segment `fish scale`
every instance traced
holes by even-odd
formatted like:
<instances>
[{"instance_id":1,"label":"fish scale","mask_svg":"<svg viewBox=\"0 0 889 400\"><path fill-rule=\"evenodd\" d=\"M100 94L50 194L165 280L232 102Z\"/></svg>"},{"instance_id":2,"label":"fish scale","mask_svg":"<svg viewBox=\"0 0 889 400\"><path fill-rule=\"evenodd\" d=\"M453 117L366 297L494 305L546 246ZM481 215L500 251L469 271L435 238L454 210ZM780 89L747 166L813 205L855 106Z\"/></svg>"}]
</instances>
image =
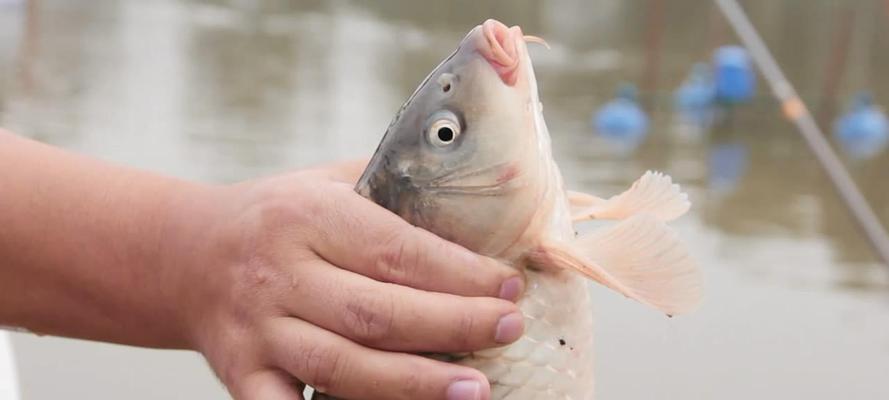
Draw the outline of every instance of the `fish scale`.
<instances>
[{"instance_id":1,"label":"fish scale","mask_svg":"<svg viewBox=\"0 0 889 400\"><path fill-rule=\"evenodd\" d=\"M516 400L548 399L587 400L593 397L593 351L592 331L593 323L588 284L584 278L568 271L543 272L527 271L527 289L519 304L525 318L526 331L519 340L510 345L473 353L458 363L481 370L490 379L493 399Z\"/></svg>"}]
</instances>

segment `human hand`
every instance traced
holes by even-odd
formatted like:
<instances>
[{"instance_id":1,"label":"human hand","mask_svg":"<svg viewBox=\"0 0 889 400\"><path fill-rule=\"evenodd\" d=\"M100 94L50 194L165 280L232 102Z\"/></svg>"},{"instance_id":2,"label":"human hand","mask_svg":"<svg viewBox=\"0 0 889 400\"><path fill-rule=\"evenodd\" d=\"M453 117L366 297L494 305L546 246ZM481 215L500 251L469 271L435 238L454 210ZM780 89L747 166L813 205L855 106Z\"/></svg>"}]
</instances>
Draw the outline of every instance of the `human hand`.
<instances>
[{"instance_id":1,"label":"human hand","mask_svg":"<svg viewBox=\"0 0 889 400\"><path fill-rule=\"evenodd\" d=\"M197 228L169 230L187 235L169 237L171 247L179 247L186 256L182 290L193 346L202 352L234 397L240 400L300 400L305 383L333 396L351 399L487 399L490 395L486 376L475 370L410 354L426 352L466 352L508 344L519 338L523 329L522 316L513 302L523 288L518 271L478 255L409 224L354 192L353 182L365 164L351 163L296 172L290 175L239 184L217 190L212 198L187 206L177 218L184 225L198 213L206 223Z\"/></svg>"}]
</instances>

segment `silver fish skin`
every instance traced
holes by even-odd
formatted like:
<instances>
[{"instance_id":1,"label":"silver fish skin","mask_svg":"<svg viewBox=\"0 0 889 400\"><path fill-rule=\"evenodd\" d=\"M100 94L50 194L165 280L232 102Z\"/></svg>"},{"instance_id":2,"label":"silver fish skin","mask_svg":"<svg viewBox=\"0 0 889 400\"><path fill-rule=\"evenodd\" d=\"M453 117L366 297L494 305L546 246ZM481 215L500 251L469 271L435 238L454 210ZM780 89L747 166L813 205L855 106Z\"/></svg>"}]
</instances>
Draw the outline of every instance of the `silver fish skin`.
<instances>
[{"instance_id":1,"label":"silver fish skin","mask_svg":"<svg viewBox=\"0 0 889 400\"><path fill-rule=\"evenodd\" d=\"M608 199L565 190L559 169L554 160L526 42L539 40L523 35L519 27L509 27L491 19L470 30L457 49L433 70L398 112L356 186L357 192L417 226L478 253L500 260L524 272L527 282L526 291L518 303L524 315L526 331L518 341L507 346L465 354L449 355L454 362L481 370L491 382L492 400L520 400L545 399L588 400L594 397L593 317L588 288L589 279L671 315L689 311L700 302L700 276L678 237L664 224L689 210L688 198L665 174L647 173L626 192ZM574 223L592 219L620 220L612 226L577 238ZM320 393L315 399L330 398Z\"/></svg>"}]
</instances>

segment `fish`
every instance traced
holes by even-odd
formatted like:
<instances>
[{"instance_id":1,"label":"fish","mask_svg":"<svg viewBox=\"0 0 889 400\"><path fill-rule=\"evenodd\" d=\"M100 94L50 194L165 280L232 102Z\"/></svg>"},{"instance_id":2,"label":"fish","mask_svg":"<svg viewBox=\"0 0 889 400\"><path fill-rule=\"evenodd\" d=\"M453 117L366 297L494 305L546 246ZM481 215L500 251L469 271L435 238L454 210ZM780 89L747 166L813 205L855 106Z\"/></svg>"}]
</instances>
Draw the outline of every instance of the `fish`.
<instances>
[{"instance_id":1,"label":"fish","mask_svg":"<svg viewBox=\"0 0 889 400\"><path fill-rule=\"evenodd\" d=\"M491 384L492 400L560 399L588 400L594 397L593 315L588 283L589 279L671 316L690 312L702 301L701 273L677 233L665 224L690 210L688 196L665 174L648 171L623 193L607 198L566 190L554 156L527 44L543 40L523 34L521 28L490 19L472 29L453 52L430 73L397 112L354 190L414 225L485 256L493 257L522 271L526 279L526 291L517 303L525 318L525 334L511 345L471 353L442 355L438 358L475 368L484 373ZM590 220L611 220L605 227L578 235L574 224Z\"/></svg>"}]
</instances>

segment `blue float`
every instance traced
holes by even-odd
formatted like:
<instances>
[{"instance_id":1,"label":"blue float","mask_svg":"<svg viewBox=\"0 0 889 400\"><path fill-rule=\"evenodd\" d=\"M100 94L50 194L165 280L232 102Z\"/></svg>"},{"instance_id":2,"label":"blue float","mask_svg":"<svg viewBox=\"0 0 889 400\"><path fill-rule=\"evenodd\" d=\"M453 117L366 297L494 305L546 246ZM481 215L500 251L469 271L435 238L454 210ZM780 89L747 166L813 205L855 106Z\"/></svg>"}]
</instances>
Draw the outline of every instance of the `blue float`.
<instances>
[{"instance_id":1,"label":"blue float","mask_svg":"<svg viewBox=\"0 0 889 400\"><path fill-rule=\"evenodd\" d=\"M689 75L683 83L674 93L674 108L683 123L705 129L712 125L715 114L715 108L716 92L711 69L707 64L699 63L694 65Z\"/></svg>"},{"instance_id":2,"label":"blue float","mask_svg":"<svg viewBox=\"0 0 889 400\"><path fill-rule=\"evenodd\" d=\"M610 141L622 144L629 147L634 147L643 142L648 130L649 120L647 115L640 107L637 101L637 91L634 85L624 84L619 88L616 98L602 106L596 113L593 119L593 125L598 134Z\"/></svg>"},{"instance_id":3,"label":"blue float","mask_svg":"<svg viewBox=\"0 0 889 400\"><path fill-rule=\"evenodd\" d=\"M869 159L884 151L889 143L889 121L882 109L874 104L871 94L867 92L859 92L854 98L851 106L848 111L837 120L834 127L834 138L848 155L856 159Z\"/></svg>"},{"instance_id":4,"label":"blue float","mask_svg":"<svg viewBox=\"0 0 889 400\"><path fill-rule=\"evenodd\" d=\"M714 77L716 96L719 102L732 105L749 102L756 93L756 74L747 50L739 46L722 46L715 51L713 59Z\"/></svg>"}]
</instances>

